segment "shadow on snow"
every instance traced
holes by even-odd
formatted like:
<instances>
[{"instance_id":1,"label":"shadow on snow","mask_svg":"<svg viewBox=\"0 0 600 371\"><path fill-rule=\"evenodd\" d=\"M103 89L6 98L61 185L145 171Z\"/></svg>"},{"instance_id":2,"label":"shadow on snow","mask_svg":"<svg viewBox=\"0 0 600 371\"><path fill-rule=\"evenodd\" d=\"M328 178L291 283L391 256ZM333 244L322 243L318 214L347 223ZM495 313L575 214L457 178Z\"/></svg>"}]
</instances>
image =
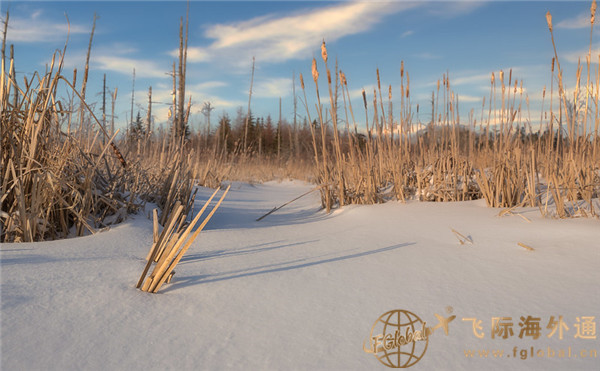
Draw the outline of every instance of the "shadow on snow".
<instances>
[{"instance_id":1,"label":"shadow on snow","mask_svg":"<svg viewBox=\"0 0 600 371\"><path fill-rule=\"evenodd\" d=\"M363 252L312 261L307 261L312 258L302 258L286 262L270 264L238 270L214 274L189 276L176 278L172 285L162 291L167 292L190 286L254 276L287 271L359 258L375 254L381 253L416 244L415 242L409 242ZM241 255L249 253L255 253L293 245L305 244L312 241L299 242L301 243L274 246L260 249L259 245L241 250L231 252L227 251L217 251L206 254L197 254L189 257L187 261L194 260L212 259L234 255Z\"/></svg>"}]
</instances>

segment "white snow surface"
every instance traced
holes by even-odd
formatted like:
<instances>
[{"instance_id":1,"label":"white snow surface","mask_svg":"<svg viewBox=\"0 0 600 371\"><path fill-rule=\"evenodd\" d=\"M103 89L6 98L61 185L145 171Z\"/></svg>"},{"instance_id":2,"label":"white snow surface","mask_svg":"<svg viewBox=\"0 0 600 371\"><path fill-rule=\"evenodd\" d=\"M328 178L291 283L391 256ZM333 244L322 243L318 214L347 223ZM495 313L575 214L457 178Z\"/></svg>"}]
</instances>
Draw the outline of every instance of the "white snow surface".
<instances>
[{"instance_id":1,"label":"white snow surface","mask_svg":"<svg viewBox=\"0 0 600 371\"><path fill-rule=\"evenodd\" d=\"M175 278L155 295L134 288L143 269L152 238L150 208L108 231L85 237L41 243L4 244L0 247L1 291L1 370L88 370L305 369L388 369L372 355L363 351L375 322L383 313L401 308L417 315L430 326L437 324L436 315L457 317L448 324L448 335L440 328L430 335L426 352L412 370L497 369L600 369L600 357L581 357L581 350L599 350L600 294L600 222L596 219L545 220L535 208L516 209L531 222L516 215L498 216L500 209L486 208L484 200L455 203L390 202L378 205L344 207L327 215L320 207L318 191L310 194L257 222L255 218L315 187L300 181L253 185L234 182L226 200L175 270ZM539 317L540 338L519 337L521 316ZM492 317L511 317L513 336L492 338ZM580 322L592 315L596 339L575 338ZM566 327L561 340L547 328L551 318L562 316ZM465 356L465 350L503 350L502 357ZM212 190L199 189L195 210L199 209ZM462 318L481 319L482 340L474 335L473 322ZM474 244L460 244L451 228L471 238ZM544 351L544 357L530 357L531 348ZM516 245L520 242L535 248L533 252ZM524 348L528 359L520 359ZM548 348L556 353L548 358Z\"/></svg>"}]
</instances>

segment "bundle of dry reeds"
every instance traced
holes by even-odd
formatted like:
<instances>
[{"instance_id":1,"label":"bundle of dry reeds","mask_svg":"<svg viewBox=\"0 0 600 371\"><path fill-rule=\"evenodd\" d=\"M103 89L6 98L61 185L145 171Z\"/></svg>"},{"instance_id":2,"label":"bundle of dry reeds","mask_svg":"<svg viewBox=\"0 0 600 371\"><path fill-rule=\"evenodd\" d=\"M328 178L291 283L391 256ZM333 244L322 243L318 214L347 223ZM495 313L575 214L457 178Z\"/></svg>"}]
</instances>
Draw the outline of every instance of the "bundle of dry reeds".
<instances>
[{"instance_id":1,"label":"bundle of dry reeds","mask_svg":"<svg viewBox=\"0 0 600 371\"><path fill-rule=\"evenodd\" d=\"M201 217L219 190L218 188L207 201L191 222L187 222L187 214L183 212L185 208L178 200L173 206L171 210L167 213L169 216L161 233L158 233L159 226L157 209L153 210L154 228L154 242L147 256L147 263L137 284L137 288L139 288L143 291L156 293L165 282L170 282L176 266L219 207L230 189L229 185L219 200L202 222L198 225ZM148 277L146 277L153 263L154 268Z\"/></svg>"}]
</instances>

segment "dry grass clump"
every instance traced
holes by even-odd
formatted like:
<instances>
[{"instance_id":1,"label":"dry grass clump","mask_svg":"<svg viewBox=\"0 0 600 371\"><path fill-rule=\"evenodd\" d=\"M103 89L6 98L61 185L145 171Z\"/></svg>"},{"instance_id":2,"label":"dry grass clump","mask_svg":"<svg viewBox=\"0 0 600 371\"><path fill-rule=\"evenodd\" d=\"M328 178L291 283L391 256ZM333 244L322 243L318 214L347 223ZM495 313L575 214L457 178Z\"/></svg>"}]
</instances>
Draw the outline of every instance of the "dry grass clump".
<instances>
[{"instance_id":1,"label":"dry grass clump","mask_svg":"<svg viewBox=\"0 0 600 371\"><path fill-rule=\"evenodd\" d=\"M80 93L62 73L65 50L56 52L45 75L35 73L31 79L25 78L22 86L16 80L14 59L11 52L8 69L5 63L5 42L3 42L0 83L1 161L0 177L1 187L0 242L26 242L47 240L83 235L122 221L131 213L135 212L148 201L155 202L163 210L171 210L176 202L182 203L186 213L190 211L193 200L192 190L194 174L189 156L185 157L182 146L133 142L125 140L117 145L115 141L118 132L109 135L85 101L85 87ZM60 100L56 94L64 88L76 99L69 101ZM163 211L162 224L170 216ZM122 153L127 153L129 157L126 161Z\"/></svg>"},{"instance_id":2,"label":"dry grass clump","mask_svg":"<svg viewBox=\"0 0 600 371\"><path fill-rule=\"evenodd\" d=\"M394 109L392 86L387 89L387 102L383 97L381 83L377 70L377 87L371 95L363 90L366 132L360 134L350 99L347 76L335 67L334 73L328 68L326 47L324 42L321 47L329 94L329 105L321 103L318 64L313 58L312 73L315 86L318 129L311 132L312 136L316 179L321 187L322 204L325 209L356 203L378 203L389 199L435 201L460 201L484 198L489 207L538 206L543 215L560 217L597 216L598 212L594 201L600 194L600 138L599 134L600 112L600 67L592 74L589 55L587 59L587 80L582 88L582 66L578 66L573 99L567 97L557 53L552 61L553 80L558 83L558 95L550 88L550 110L534 124L529 117L529 99L524 93L522 80L513 79L511 70L506 77L503 71L491 75L490 95L487 105L484 97L479 123L471 111L466 125L458 112L458 96L451 90L449 77L445 75L432 95L431 120L427 125L417 121L410 100L410 76L401 64L400 104ZM311 117L304 92L307 115ZM592 7L592 28L595 8L595 1ZM343 103L339 106L340 89ZM302 90L306 87L301 75ZM345 124L345 130L338 127Z\"/></svg>"},{"instance_id":3,"label":"dry grass clump","mask_svg":"<svg viewBox=\"0 0 600 371\"><path fill-rule=\"evenodd\" d=\"M36 74L21 87L17 85L15 77L14 60L11 55L9 70L7 74L3 57L0 81L0 94L2 134L1 138L2 148L1 160L2 212L0 216L3 228L0 237L1 242L34 241L67 237L72 232L79 236L87 232L93 233L98 229L121 220L140 206L127 180L134 174L124 168L126 164L110 137L101 137L107 133L95 131L85 141L61 130L61 124L72 119L73 111L68 109L69 105L56 98L57 87L67 80L61 75L64 51L54 55L48 71L45 75ZM88 106L82 100L80 109L87 113ZM96 119L91 115L88 120Z\"/></svg>"}]
</instances>

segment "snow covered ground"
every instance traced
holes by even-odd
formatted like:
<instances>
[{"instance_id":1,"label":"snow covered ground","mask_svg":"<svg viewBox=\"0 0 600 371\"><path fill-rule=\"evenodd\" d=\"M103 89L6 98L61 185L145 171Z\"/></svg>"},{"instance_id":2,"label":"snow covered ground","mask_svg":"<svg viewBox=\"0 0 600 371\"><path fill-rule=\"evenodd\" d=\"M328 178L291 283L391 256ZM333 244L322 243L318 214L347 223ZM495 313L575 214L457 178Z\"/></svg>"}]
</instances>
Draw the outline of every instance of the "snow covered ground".
<instances>
[{"instance_id":1,"label":"snow covered ground","mask_svg":"<svg viewBox=\"0 0 600 371\"><path fill-rule=\"evenodd\" d=\"M433 327L439 322L436 315L449 320L447 336L441 327L429 336L426 352L411 370L453 369L599 369L600 358L592 352L600 350L598 329L600 320L600 222L596 219L551 220L541 218L538 209L515 210L532 222L515 215L498 216L500 210L486 208L484 201L449 203L389 202L382 205L346 207L329 215L320 210L317 191L256 222L265 212L311 189L311 185L298 182L270 183L260 185L234 184L223 205L178 266L172 282L155 295L135 289L152 237L148 211L106 232L77 239L29 244L5 244L1 246L1 370L323 369L388 369L364 349L376 320L386 312L399 309L412 312ZM493 317L500 318L499 330L512 329L513 333L492 332ZM461 245L451 228L474 241ZM199 191L198 205L209 196L210 190ZM535 248L528 252L519 242Z\"/></svg>"}]
</instances>

